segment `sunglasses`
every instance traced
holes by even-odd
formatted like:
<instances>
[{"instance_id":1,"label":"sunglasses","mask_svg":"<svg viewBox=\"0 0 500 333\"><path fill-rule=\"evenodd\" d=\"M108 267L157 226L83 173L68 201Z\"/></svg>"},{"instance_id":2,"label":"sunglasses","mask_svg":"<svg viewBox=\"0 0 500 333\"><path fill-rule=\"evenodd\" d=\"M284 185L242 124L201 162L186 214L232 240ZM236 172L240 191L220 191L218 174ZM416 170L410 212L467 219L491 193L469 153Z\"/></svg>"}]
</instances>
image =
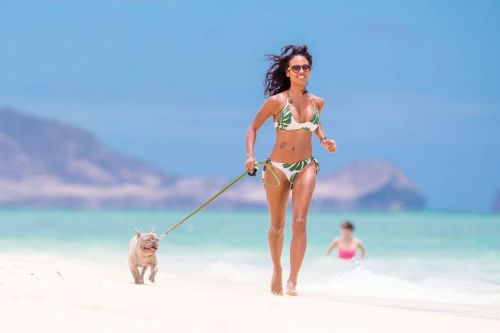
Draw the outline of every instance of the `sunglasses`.
<instances>
[{"instance_id":1,"label":"sunglasses","mask_svg":"<svg viewBox=\"0 0 500 333\"><path fill-rule=\"evenodd\" d=\"M311 67L310 65L306 64L302 65L297 65L289 66L288 70L290 70L290 69L295 73L296 73L300 72L301 68L304 72L310 71Z\"/></svg>"}]
</instances>

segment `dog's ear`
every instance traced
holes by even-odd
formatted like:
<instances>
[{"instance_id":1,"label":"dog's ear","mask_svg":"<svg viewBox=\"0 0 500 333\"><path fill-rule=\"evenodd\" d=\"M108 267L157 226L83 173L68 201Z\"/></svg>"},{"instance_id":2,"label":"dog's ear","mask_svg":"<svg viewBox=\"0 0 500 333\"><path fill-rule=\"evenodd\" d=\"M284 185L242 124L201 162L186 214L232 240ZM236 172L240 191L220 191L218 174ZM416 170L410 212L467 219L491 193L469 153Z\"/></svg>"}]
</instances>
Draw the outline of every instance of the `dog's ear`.
<instances>
[{"instance_id":1,"label":"dog's ear","mask_svg":"<svg viewBox=\"0 0 500 333\"><path fill-rule=\"evenodd\" d=\"M140 230L136 228L135 229L135 233L137 238L139 238L142 234Z\"/></svg>"},{"instance_id":2,"label":"dog's ear","mask_svg":"<svg viewBox=\"0 0 500 333\"><path fill-rule=\"evenodd\" d=\"M156 234L155 228L153 226L150 232L150 233L155 234Z\"/></svg>"}]
</instances>

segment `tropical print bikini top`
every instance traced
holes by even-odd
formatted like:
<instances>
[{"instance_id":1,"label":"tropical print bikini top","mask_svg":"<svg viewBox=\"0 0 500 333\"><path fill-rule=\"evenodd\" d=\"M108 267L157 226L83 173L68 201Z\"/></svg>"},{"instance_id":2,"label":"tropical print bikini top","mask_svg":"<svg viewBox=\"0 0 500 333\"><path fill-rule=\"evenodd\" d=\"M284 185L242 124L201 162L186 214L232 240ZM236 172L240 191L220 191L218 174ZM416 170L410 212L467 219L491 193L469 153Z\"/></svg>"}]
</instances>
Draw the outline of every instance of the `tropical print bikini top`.
<instances>
[{"instance_id":1,"label":"tropical print bikini top","mask_svg":"<svg viewBox=\"0 0 500 333\"><path fill-rule=\"evenodd\" d=\"M297 122L294 118L291 111L289 100L287 94L287 100L285 105L274 123L276 129L283 130L296 130L301 129L312 132L316 130L319 125L319 112L313 99L311 98L313 105L314 109L314 113L311 119L305 122Z\"/></svg>"}]
</instances>

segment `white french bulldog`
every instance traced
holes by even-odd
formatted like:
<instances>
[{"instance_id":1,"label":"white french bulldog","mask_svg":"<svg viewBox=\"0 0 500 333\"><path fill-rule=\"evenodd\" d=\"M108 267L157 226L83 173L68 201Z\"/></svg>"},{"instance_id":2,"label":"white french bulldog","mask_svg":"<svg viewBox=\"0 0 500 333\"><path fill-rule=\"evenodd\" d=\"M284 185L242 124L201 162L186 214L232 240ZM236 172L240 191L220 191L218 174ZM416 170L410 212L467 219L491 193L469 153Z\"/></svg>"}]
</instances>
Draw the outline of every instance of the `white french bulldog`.
<instances>
[{"instance_id":1,"label":"white french bulldog","mask_svg":"<svg viewBox=\"0 0 500 333\"><path fill-rule=\"evenodd\" d=\"M136 284L144 284L144 278L145 272L148 266L150 267L150 272L149 279L151 282L155 282L155 276L158 270L156 253L159 247L159 238L153 228L149 233L142 233L136 228L136 233L129 242L129 254L128 261L130 269ZM143 268L139 274L139 267Z\"/></svg>"}]
</instances>

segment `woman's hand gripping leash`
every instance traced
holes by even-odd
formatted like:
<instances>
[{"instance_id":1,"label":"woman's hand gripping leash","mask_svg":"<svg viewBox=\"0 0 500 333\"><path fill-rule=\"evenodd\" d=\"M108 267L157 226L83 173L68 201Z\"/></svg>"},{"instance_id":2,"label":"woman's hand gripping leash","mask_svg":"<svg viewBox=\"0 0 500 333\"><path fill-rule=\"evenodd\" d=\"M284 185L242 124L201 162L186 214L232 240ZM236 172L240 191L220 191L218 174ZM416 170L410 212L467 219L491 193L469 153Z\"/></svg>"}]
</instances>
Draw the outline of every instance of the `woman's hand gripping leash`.
<instances>
[{"instance_id":1,"label":"woman's hand gripping leash","mask_svg":"<svg viewBox=\"0 0 500 333\"><path fill-rule=\"evenodd\" d=\"M260 161L256 161L252 158L248 158L245 164L245 166L248 171L248 175L251 176L256 176L258 169L257 165L263 165L263 171L270 171L275 180L275 184L266 183L263 179L262 182L265 186L275 187L279 187L280 185L280 180L278 175L277 174L269 161L262 162Z\"/></svg>"}]
</instances>

